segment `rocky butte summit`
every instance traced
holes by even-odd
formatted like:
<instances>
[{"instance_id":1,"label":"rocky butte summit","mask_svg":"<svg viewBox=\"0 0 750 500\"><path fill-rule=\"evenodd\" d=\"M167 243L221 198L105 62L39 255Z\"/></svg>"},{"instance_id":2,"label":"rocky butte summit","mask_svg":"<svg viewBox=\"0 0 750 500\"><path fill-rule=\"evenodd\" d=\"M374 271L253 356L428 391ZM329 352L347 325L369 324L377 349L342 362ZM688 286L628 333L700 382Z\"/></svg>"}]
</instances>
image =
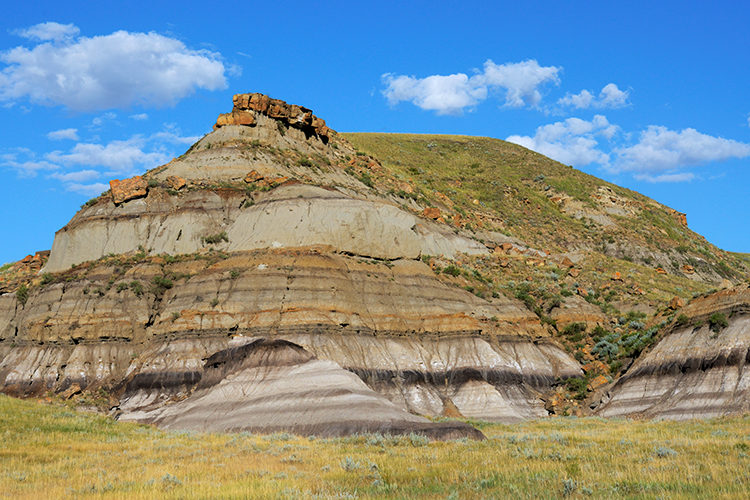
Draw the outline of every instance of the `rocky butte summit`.
<instances>
[{"instance_id":1,"label":"rocky butte summit","mask_svg":"<svg viewBox=\"0 0 750 500\"><path fill-rule=\"evenodd\" d=\"M483 138L336 133L308 109L259 94L234 95L233 110L219 116L213 130L177 159L132 179L112 180L109 191L88 202L55 236L52 249L5 267L0 276L0 390L19 397L54 393L62 397L87 397L121 420L154 423L164 428L216 431L288 431L322 436L362 432L419 433L436 438L482 437L480 432L457 418L513 422L559 414L590 414L683 418L746 412L750 403L750 301L747 264L738 256L719 250L688 229L686 216L635 193L589 176L517 146Z\"/></svg>"}]
</instances>

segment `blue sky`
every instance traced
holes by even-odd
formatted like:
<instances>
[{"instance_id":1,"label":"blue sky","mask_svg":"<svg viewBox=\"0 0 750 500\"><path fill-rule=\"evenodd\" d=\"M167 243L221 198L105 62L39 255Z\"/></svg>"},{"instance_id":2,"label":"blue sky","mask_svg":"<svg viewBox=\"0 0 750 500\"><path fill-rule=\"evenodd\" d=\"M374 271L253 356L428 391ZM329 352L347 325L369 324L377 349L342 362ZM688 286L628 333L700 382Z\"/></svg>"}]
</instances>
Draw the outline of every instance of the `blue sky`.
<instances>
[{"instance_id":1,"label":"blue sky","mask_svg":"<svg viewBox=\"0 0 750 500\"><path fill-rule=\"evenodd\" d=\"M171 2L37 2L7 6L0 22L0 209L4 215L0 231L0 264L51 246L54 233L68 222L82 203L105 189L109 180L138 174L184 152L193 141L209 131L218 113L229 111L233 93L258 92L311 108L335 130L481 135L511 140L610 181L636 190L687 214L690 227L726 250L750 252L749 212L750 172L750 8L743 2L557 2L375 2L368 6L357 2Z\"/></svg>"}]
</instances>

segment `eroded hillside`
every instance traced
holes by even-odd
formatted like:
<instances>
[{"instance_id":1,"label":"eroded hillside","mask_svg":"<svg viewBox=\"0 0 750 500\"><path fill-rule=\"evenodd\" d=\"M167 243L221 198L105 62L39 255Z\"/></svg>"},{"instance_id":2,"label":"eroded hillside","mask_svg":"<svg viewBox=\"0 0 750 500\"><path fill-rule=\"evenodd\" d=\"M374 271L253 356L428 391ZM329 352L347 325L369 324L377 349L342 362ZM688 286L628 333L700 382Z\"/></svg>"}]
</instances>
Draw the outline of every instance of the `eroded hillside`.
<instances>
[{"instance_id":1,"label":"eroded hillside","mask_svg":"<svg viewBox=\"0 0 750 500\"><path fill-rule=\"evenodd\" d=\"M0 385L3 391L21 396L53 392L69 397L99 396L99 404L122 418L180 428L291 430L310 433L393 432L421 432L435 437L478 436L468 425L435 425L423 416L472 418L508 422L549 415L587 412L620 375L628 374L634 360L657 342L690 298L747 279L747 259L719 250L688 229L683 214L514 145L486 138L335 133L308 109L256 94L235 95L233 112L221 115L212 131L175 160L136 178L111 182L111 190L89 201L56 236L52 250L4 267L0 275ZM306 390L303 381L315 381L316 390ZM310 408L295 417L292 408ZM262 405L247 413L250 401Z\"/></svg>"}]
</instances>

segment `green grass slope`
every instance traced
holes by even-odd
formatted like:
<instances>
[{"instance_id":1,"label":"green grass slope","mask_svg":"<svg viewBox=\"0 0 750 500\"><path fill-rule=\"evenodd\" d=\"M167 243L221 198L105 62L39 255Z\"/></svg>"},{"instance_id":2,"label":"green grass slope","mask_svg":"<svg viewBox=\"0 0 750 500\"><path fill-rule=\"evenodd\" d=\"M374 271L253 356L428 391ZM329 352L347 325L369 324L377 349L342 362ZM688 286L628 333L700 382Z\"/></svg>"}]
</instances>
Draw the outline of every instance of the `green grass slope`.
<instances>
[{"instance_id":1,"label":"green grass slope","mask_svg":"<svg viewBox=\"0 0 750 500\"><path fill-rule=\"evenodd\" d=\"M482 226L518 238L539 249L561 252L582 248L656 268L660 266L671 274L683 275L682 266L690 264L705 282L713 275L715 281L725 278L742 281L750 272L747 260L719 249L681 223L676 212L640 194L604 181L517 145L492 138L456 136L362 133L341 134L358 149L380 160L385 168L396 177L413 183L423 198L440 206L444 194L454 203L449 215L466 213L483 222Z\"/></svg>"}]
</instances>

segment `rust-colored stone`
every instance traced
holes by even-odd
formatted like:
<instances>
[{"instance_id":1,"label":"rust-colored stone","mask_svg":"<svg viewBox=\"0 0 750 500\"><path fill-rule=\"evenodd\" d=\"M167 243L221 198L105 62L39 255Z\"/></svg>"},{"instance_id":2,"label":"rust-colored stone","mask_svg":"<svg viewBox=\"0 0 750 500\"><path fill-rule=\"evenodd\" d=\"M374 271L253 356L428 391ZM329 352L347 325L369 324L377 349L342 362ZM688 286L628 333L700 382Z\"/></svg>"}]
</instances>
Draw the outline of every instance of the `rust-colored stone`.
<instances>
[{"instance_id":1,"label":"rust-colored stone","mask_svg":"<svg viewBox=\"0 0 750 500\"><path fill-rule=\"evenodd\" d=\"M256 124L255 118L251 112L243 110L234 110L230 113L219 114L216 123L214 126L214 130L223 126L230 125L235 125L252 126Z\"/></svg>"},{"instance_id":2,"label":"rust-colored stone","mask_svg":"<svg viewBox=\"0 0 750 500\"><path fill-rule=\"evenodd\" d=\"M580 274L580 269L575 268L571 268L568 273L568 275L574 278L578 277Z\"/></svg>"},{"instance_id":3,"label":"rust-colored stone","mask_svg":"<svg viewBox=\"0 0 750 500\"><path fill-rule=\"evenodd\" d=\"M252 183L257 182L263 179L264 178L257 170L253 170L247 174L243 180L247 183Z\"/></svg>"},{"instance_id":4,"label":"rust-colored stone","mask_svg":"<svg viewBox=\"0 0 750 500\"><path fill-rule=\"evenodd\" d=\"M259 113L280 121L290 126L314 133L324 141L328 141L332 132L326 125L324 120L313 115L310 109L298 105L288 104L282 100L270 98L262 94L255 93L251 94L238 94L233 97L234 110L228 114L220 115L215 128L228 124L251 125L255 124L255 117L252 112Z\"/></svg>"},{"instance_id":5,"label":"rust-colored stone","mask_svg":"<svg viewBox=\"0 0 750 500\"><path fill-rule=\"evenodd\" d=\"M657 274L663 274L663 275L667 274L666 270L660 267L656 268L656 270Z\"/></svg>"},{"instance_id":6,"label":"rust-colored stone","mask_svg":"<svg viewBox=\"0 0 750 500\"><path fill-rule=\"evenodd\" d=\"M435 220L439 219L441 217L441 213L439 209L436 207L427 207L422 211L422 215L427 218L429 218Z\"/></svg>"},{"instance_id":7,"label":"rust-colored stone","mask_svg":"<svg viewBox=\"0 0 750 500\"><path fill-rule=\"evenodd\" d=\"M560 262L560 266L566 268L573 268L575 264L566 256Z\"/></svg>"},{"instance_id":8,"label":"rust-colored stone","mask_svg":"<svg viewBox=\"0 0 750 500\"><path fill-rule=\"evenodd\" d=\"M169 176L166 180L168 187L175 190L179 190L186 186L186 179L176 176Z\"/></svg>"},{"instance_id":9,"label":"rust-colored stone","mask_svg":"<svg viewBox=\"0 0 750 500\"><path fill-rule=\"evenodd\" d=\"M675 296L670 300L669 304L669 308L673 310L676 310L680 308L684 307L685 304L683 299L677 296Z\"/></svg>"},{"instance_id":10,"label":"rust-colored stone","mask_svg":"<svg viewBox=\"0 0 750 500\"><path fill-rule=\"evenodd\" d=\"M609 383L608 379L603 375L599 375L590 381L588 387L589 390L593 391Z\"/></svg>"},{"instance_id":11,"label":"rust-colored stone","mask_svg":"<svg viewBox=\"0 0 750 500\"><path fill-rule=\"evenodd\" d=\"M694 274L695 270L693 266L688 264L681 266L682 271L687 274Z\"/></svg>"},{"instance_id":12,"label":"rust-colored stone","mask_svg":"<svg viewBox=\"0 0 750 500\"><path fill-rule=\"evenodd\" d=\"M145 179L140 176L136 176L132 178L120 180L115 179L110 181L110 187L113 201L116 205L140 197L146 196L148 191L148 185Z\"/></svg>"},{"instance_id":13,"label":"rust-colored stone","mask_svg":"<svg viewBox=\"0 0 750 500\"><path fill-rule=\"evenodd\" d=\"M607 365L602 362L598 360L594 360L582 366L583 371L588 374L590 373L597 374L605 374L609 371Z\"/></svg>"}]
</instances>

